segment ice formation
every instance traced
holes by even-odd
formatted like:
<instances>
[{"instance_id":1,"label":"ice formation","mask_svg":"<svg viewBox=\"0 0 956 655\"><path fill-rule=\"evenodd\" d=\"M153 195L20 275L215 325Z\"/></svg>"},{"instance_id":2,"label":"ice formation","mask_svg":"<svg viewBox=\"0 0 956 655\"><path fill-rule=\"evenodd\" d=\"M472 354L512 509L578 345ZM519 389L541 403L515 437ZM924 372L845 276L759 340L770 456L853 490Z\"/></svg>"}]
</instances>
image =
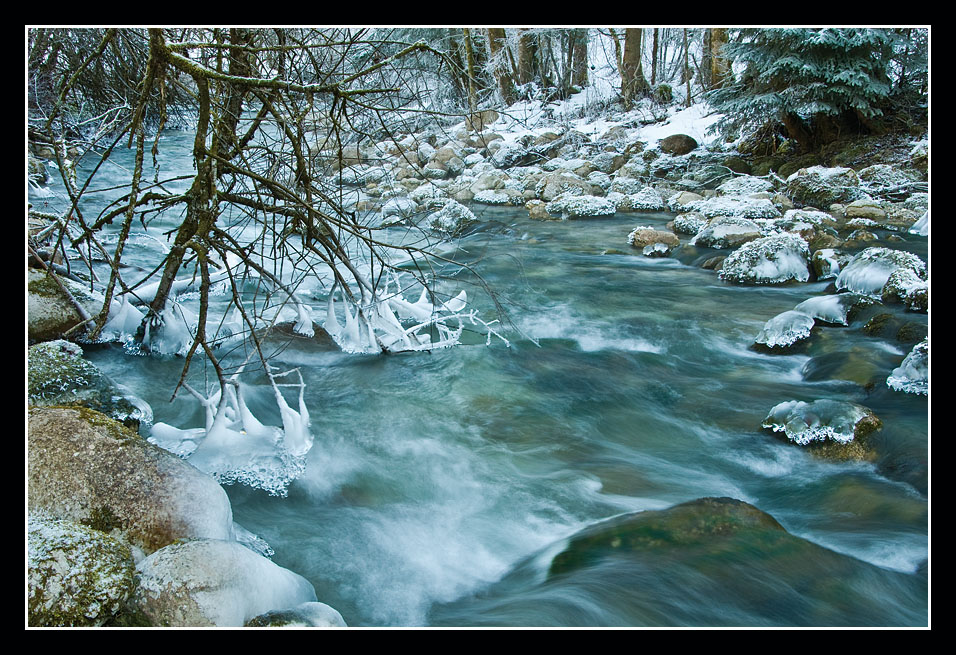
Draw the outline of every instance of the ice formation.
<instances>
[{"instance_id":1,"label":"ice formation","mask_svg":"<svg viewBox=\"0 0 956 655\"><path fill-rule=\"evenodd\" d=\"M805 314L825 323L844 326L848 325L848 317L851 310L862 303L870 302L863 296L852 293L819 296L810 298L798 304L793 310Z\"/></svg>"},{"instance_id":2,"label":"ice formation","mask_svg":"<svg viewBox=\"0 0 956 655\"><path fill-rule=\"evenodd\" d=\"M268 373L281 416L282 428L264 425L252 413L245 402L243 385L237 383L239 372L218 391L207 398L189 386L185 386L199 401L204 409L206 425L202 428L182 429L160 422L152 427L149 441L184 458L200 470L213 476L222 484L240 483L267 491L273 495L284 496L290 483L304 471L305 457L313 445L308 408L304 400L304 384L299 376L298 410L293 409L283 397L276 379L294 372L299 373L295 370L279 374Z\"/></svg>"},{"instance_id":3,"label":"ice formation","mask_svg":"<svg viewBox=\"0 0 956 655\"><path fill-rule=\"evenodd\" d=\"M823 399L808 402L792 400L781 403L773 407L763 423L763 427L771 429L775 432L785 432L789 439L800 445L806 445L814 441L833 440L844 444L854 440L857 424L872 413L866 408L852 403Z\"/></svg>"},{"instance_id":4,"label":"ice formation","mask_svg":"<svg viewBox=\"0 0 956 655\"><path fill-rule=\"evenodd\" d=\"M921 279L926 279L927 273L926 264L917 256L908 252L880 247L872 247L864 250L856 255L837 277L836 286L839 291L844 289L873 296L880 296L884 286L892 273L901 268L909 268Z\"/></svg>"},{"instance_id":5,"label":"ice formation","mask_svg":"<svg viewBox=\"0 0 956 655\"><path fill-rule=\"evenodd\" d=\"M719 274L722 280L743 283L766 284L777 284L793 280L804 282L809 279L809 248L806 242L796 234L782 233L777 235L759 238L744 244L727 257Z\"/></svg>"},{"instance_id":6,"label":"ice formation","mask_svg":"<svg viewBox=\"0 0 956 655\"><path fill-rule=\"evenodd\" d=\"M809 337L814 324L814 319L806 314L798 311L791 310L782 313L769 320L755 339L755 343L770 348L786 348Z\"/></svg>"},{"instance_id":7,"label":"ice formation","mask_svg":"<svg viewBox=\"0 0 956 655\"><path fill-rule=\"evenodd\" d=\"M928 395L928 338L916 345L904 359L900 366L892 371L891 375L887 379L887 386L894 390L923 395Z\"/></svg>"}]
</instances>

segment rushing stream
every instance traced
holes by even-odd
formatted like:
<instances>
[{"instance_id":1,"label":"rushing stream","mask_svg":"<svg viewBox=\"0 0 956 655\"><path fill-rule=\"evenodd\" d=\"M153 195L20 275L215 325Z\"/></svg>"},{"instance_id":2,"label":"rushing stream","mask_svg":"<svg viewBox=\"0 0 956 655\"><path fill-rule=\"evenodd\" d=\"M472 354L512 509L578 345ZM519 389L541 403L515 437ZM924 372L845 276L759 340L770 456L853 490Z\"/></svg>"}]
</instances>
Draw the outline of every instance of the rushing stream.
<instances>
[{"instance_id":1,"label":"rushing stream","mask_svg":"<svg viewBox=\"0 0 956 655\"><path fill-rule=\"evenodd\" d=\"M864 334L859 327L817 327L807 346L787 355L762 354L750 347L766 320L826 291L829 281L759 288L725 283L696 263L717 252L685 248L675 257L652 260L629 248L625 237L636 224L664 227L671 214L619 214L613 218L555 222L532 221L524 208L474 208L484 227L461 240L457 257L473 260L520 330L507 333L510 345L476 336L457 348L383 356L346 354L291 334L274 359L279 368L301 368L314 441L304 472L283 498L241 485L227 486L236 522L268 542L275 562L310 579L320 600L338 609L350 626L635 626L926 625L928 621L928 398L887 389L885 380L912 345ZM642 510L659 510L702 497L731 497L771 514L795 539L769 553L761 541L742 536L735 546L642 552L594 559L557 575L548 568L576 535L611 517ZM785 400L846 400L869 407L883 421L874 462L834 462L817 458L759 426L772 407ZM86 354L102 370L152 406L155 420L186 428L202 425L199 404L185 393L168 402L183 365L179 357L129 356L117 345L89 347ZM280 424L269 387L251 386L249 405L264 423ZM927 238L907 234L892 245L927 258ZM488 318L492 305L469 285L469 295ZM925 326L928 316L892 307L888 310ZM174 157L178 136L161 152Z\"/></svg>"}]
</instances>

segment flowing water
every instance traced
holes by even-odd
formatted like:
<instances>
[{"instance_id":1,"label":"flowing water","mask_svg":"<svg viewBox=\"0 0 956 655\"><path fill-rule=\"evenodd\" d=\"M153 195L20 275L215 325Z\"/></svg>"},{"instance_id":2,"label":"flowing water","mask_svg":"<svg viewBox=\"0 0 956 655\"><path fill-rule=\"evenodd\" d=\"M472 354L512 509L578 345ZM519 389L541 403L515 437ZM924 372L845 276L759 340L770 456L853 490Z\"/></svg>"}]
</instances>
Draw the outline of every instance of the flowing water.
<instances>
[{"instance_id":1,"label":"flowing water","mask_svg":"<svg viewBox=\"0 0 956 655\"><path fill-rule=\"evenodd\" d=\"M817 327L808 345L787 356L757 353L750 345L767 320L808 298L826 293L827 282L767 287L730 285L695 264L715 252L685 248L678 257L651 260L630 250L625 237L636 224L663 226L673 215L646 214L567 222L533 222L522 208L476 208L484 227L461 241L457 257L478 261L479 271L504 304L517 329L507 333L511 346L475 336L455 349L388 355L348 355L290 335L274 363L303 371L314 442L304 473L282 498L240 485L227 486L236 522L270 543L275 562L310 579L320 600L338 609L350 626L621 626L928 625L928 398L889 390L884 382L912 345L864 334L858 321L847 328ZM659 510L702 497L731 497L768 512L797 540L769 554L758 537L741 536L732 548L662 549L603 558L558 575L548 569L579 533L611 517L646 510ZM759 427L769 410L781 401L846 400L870 407L884 423L874 440L878 458L871 462L827 462ZM201 425L199 405L185 394L169 402L183 363L178 357L130 357L118 346L89 347L88 355L102 370L151 404L156 420L187 428ZM252 386L249 404L263 422L281 424L267 385ZM927 239L905 234L905 241L888 244L927 257ZM462 273L459 281L488 318L493 308ZM926 325L927 316L890 309L900 317Z\"/></svg>"}]
</instances>

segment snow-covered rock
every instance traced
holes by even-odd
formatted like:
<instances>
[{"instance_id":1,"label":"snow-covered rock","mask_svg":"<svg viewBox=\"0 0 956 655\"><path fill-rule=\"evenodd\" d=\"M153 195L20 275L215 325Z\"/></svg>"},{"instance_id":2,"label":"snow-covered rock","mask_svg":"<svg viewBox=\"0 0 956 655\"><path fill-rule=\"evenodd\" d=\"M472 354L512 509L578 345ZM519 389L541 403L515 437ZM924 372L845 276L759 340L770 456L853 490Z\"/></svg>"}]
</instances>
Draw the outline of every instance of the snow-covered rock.
<instances>
[{"instance_id":1,"label":"snow-covered rock","mask_svg":"<svg viewBox=\"0 0 956 655\"><path fill-rule=\"evenodd\" d=\"M767 198L757 198L746 196L718 196L686 204L686 208L699 212L708 218L717 217L733 217L751 219L773 219L782 217L780 210Z\"/></svg>"},{"instance_id":2,"label":"snow-covered rock","mask_svg":"<svg viewBox=\"0 0 956 655\"><path fill-rule=\"evenodd\" d=\"M428 215L425 220L426 224L433 230L451 236L458 236L469 227L479 222L477 218L472 211L457 201L449 200L439 210Z\"/></svg>"},{"instance_id":3,"label":"snow-covered rock","mask_svg":"<svg viewBox=\"0 0 956 655\"><path fill-rule=\"evenodd\" d=\"M270 611L294 607L317 600L313 586L305 578L272 562L235 541L197 539L169 545L155 552L138 564L139 584L133 596L133 602L152 624L173 627L228 627L243 626L247 621Z\"/></svg>"},{"instance_id":4,"label":"snow-covered rock","mask_svg":"<svg viewBox=\"0 0 956 655\"><path fill-rule=\"evenodd\" d=\"M498 205L506 205L511 204L511 196L507 193L501 190L495 190L489 189L477 192L473 197L473 201L481 204Z\"/></svg>"},{"instance_id":5,"label":"snow-covered rock","mask_svg":"<svg viewBox=\"0 0 956 655\"><path fill-rule=\"evenodd\" d=\"M571 193L565 193L560 195L546 205L546 210L550 215L566 219L597 217L614 215L616 211L614 204L606 198L589 195L575 195Z\"/></svg>"},{"instance_id":6,"label":"snow-covered rock","mask_svg":"<svg viewBox=\"0 0 956 655\"><path fill-rule=\"evenodd\" d=\"M717 194L722 196L745 195L757 193L771 192L774 188L773 184L769 179L748 175L742 175L726 181L719 185L716 189Z\"/></svg>"},{"instance_id":7,"label":"snow-covered rock","mask_svg":"<svg viewBox=\"0 0 956 655\"><path fill-rule=\"evenodd\" d=\"M922 278L910 268L899 268L891 273L882 289L881 298L884 303L902 302L910 310L922 312L928 311L928 282Z\"/></svg>"},{"instance_id":8,"label":"snow-covered rock","mask_svg":"<svg viewBox=\"0 0 956 655\"><path fill-rule=\"evenodd\" d=\"M745 218L726 216L720 216L711 220L697 232L691 243L692 245L715 248L735 248L747 242L761 237L760 227L754 222Z\"/></svg>"},{"instance_id":9,"label":"snow-covered rock","mask_svg":"<svg viewBox=\"0 0 956 655\"><path fill-rule=\"evenodd\" d=\"M808 338L814 325L814 319L803 312L793 310L789 310L774 317L769 320L755 339L755 346L773 351L783 351Z\"/></svg>"},{"instance_id":10,"label":"snow-covered rock","mask_svg":"<svg viewBox=\"0 0 956 655\"><path fill-rule=\"evenodd\" d=\"M860 187L860 181L856 172L851 168L814 166L798 170L787 178L787 191L794 202L822 209L829 208L831 204L852 202L864 196L864 192Z\"/></svg>"},{"instance_id":11,"label":"snow-covered rock","mask_svg":"<svg viewBox=\"0 0 956 655\"><path fill-rule=\"evenodd\" d=\"M727 257L719 274L722 280L740 283L761 284L778 284L794 280L802 283L809 279L809 246L798 234L785 233L759 238L744 244Z\"/></svg>"},{"instance_id":12,"label":"snow-covered rock","mask_svg":"<svg viewBox=\"0 0 956 655\"><path fill-rule=\"evenodd\" d=\"M400 196L391 198L381 207L381 215L383 224L396 224L408 221L419 211L419 205L409 197Z\"/></svg>"},{"instance_id":13,"label":"snow-covered rock","mask_svg":"<svg viewBox=\"0 0 956 655\"><path fill-rule=\"evenodd\" d=\"M811 259L811 266L815 273L818 280L834 278L839 274L841 270L852 258L848 255L831 248L823 248L813 252Z\"/></svg>"},{"instance_id":14,"label":"snow-covered rock","mask_svg":"<svg viewBox=\"0 0 956 655\"><path fill-rule=\"evenodd\" d=\"M674 231L682 234L695 235L708 224L708 220L700 214L691 212L677 215L673 222L673 227Z\"/></svg>"},{"instance_id":15,"label":"snow-covered rock","mask_svg":"<svg viewBox=\"0 0 956 655\"><path fill-rule=\"evenodd\" d=\"M638 226L631 231L627 238L629 244L636 248L643 248L657 244L663 244L670 247L674 247L680 244L679 238L674 233L648 226Z\"/></svg>"},{"instance_id":16,"label":"snow-covered rock","mask_svg":"<svg viewBox=\"0 0 956 655\"><path fill-rule=\"evenodd\" d=\"M893 390L915 394L928 395L928 369L929 365L928 344L928 339L919 342L904 359L900 366L893 370L887 380L887 386Z\"/></svg>"}]
</instances>

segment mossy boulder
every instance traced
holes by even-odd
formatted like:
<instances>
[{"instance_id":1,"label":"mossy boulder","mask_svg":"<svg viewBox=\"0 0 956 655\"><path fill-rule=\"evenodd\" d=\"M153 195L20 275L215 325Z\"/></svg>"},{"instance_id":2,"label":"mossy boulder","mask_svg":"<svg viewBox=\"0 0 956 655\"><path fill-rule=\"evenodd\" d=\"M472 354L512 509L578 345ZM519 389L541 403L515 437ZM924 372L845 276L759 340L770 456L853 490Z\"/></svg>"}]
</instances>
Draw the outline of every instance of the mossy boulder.
<instances>
[{"instance_id":1,"label":"mossy boulder","mask_svg":"<svg viewBox=\"0 0 956 655\"><path fill-rule=\"evenodd\" d=\"M556 576L590 566L608 557L638 557L657 553L667 555L705 549L715 554L723 548L733 548L738 545L733 538L737 535L754 532L787 535L783 527L770 515L747 503L732 498L702 498L662 510L641 512L601 523L574 537L565 550L555 557L550 566L549 575Z\"/></svg>"},{"instance_id":2,"label":"mossy boulder","mask_svg":"<svg viewBox=\"0 0 956 655\"><path fill-rule=\"evenodd\" d=\"M214 479L172 454L148 442L135 432L101 413L83 407L31 407L28 414L28 508L44 511L53 517L87 525L118 538L142 553L148 554L179 539L195 537L234 539L231 504L224 490Z\"/></svg>"},{"instance_id":3,"label":"mossy boulder","mask_svg":"<svg viewBox=\"0 0 956 655\"><path fill-rule=\"evenodd\" d=\"M31 343L60 339L69 333L72 339L85 333L82 329L71 332L83 319L72 302L53 278L45 272L28 268L28 304L27 311L28 337ZM101 304L79 285L67 279L60 279L90 316L99 312Z\"/></svg>"},{"instance_id":4,"label":"mossy boulder","mask_svg":"<svg viewBox=\"0 0 956 655\"><path fill-rule=\"evenodd\" d=\"M864 196L857 173L851 168L812 166L805 168L801 168L786 178L788 195L798 204L825 209L836 203L850 203Z\"/></svg>"},{"instance_id":5,"label":"mossy boulder","mask_svg":"<svg viewBox=\"0 0 956 655\"><path fill-rule=\"evenodd\" d=\"M29 515L27 536L28 554L28 625L32 627L71 627L103 625L121 609L135 588L135 566L130 549L119 541L92 528L68 521L54 519L42 513Z\"/></svg>"}]
</instances>

